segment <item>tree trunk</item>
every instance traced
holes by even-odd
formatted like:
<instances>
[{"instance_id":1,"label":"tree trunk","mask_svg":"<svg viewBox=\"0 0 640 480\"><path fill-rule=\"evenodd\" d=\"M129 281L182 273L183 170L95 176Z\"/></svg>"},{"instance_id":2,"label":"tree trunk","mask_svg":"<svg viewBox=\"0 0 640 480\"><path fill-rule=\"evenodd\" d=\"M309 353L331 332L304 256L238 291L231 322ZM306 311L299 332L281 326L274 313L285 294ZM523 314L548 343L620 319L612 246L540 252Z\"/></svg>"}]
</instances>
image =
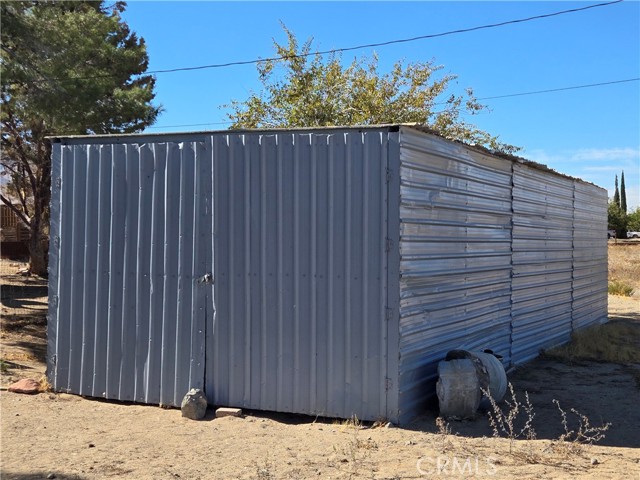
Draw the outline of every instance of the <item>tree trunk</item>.
<instances>
[{"instance_id":1,"label":"tree trunk","mask_svg":"<svg viewBox=\"0 0 640 480\"><path fill-rule=\"evenodd\" d=\"M38 275L44 277L48 276L48 248L42 237L42 234L39 222L32 222L30 233L29 247L30 257L30 269L32 274Z\"/></svg>"}]
</instances>

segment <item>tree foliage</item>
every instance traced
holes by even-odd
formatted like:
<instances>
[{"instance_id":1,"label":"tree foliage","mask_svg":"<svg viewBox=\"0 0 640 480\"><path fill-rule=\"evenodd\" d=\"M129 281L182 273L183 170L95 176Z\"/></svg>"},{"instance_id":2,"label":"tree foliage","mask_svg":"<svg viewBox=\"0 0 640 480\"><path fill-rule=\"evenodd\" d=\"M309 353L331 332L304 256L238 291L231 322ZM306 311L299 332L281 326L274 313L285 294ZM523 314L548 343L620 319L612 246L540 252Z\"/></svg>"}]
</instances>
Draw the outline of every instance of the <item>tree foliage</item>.
<instances>
[{"instance_id":1,"label":"tree foliage","mask_svg":"<svg viewBox=\"0 0 640 480\"><path fill-rule=\"evenodd\" d=\"M627 226L627 216L622 210L617 202L616 204L615 199L609 202L608 207L608 224L610 229L614 229L616 232L616 237L622 239L626 238Z\"/></svg>"},{"instance_id":2,"label":"tree foliage","mask_svg":"<svg viewBox=\"0 0 640 480\"><path fill-rule=\"evenodd\" d=\"M618 185L618 177L616 174L614 183L615 187L613 201L613 202L617 207L621 207L620 198L620 193Z\"/></svg>"},{"instance_id":3,"label":"tree foliage","mask_svg":"<svg viewBox=\"0 0 640 480\"><path fill-rule=\"evenodd\" d=\"M631 213L627 215L627 229L631 231L640 231L640 207L637 207L636 210Z\"/></svg>"},{"instance_id":4,"label":"tree foliage","mask_svg":"<svg viewBox=\"0 0 640 480\"><path fill-rule=\"evenodd\" d=\"M46 230L50 192L50 147L45 137L49 135L125 133L138 131L154 122L161 109L153 105L155 78L144 74L149 63L144 41L131 31L120 15L126 9L123 1L107 6L104 2L76 1L15 1L1 3L1 84L0 91L2 134L2 172L8 181L1 199L30 227L31 268L35 273L46 274L46 249L41 240Z\"/></svg>"},{"instance_id":5,"label":"tree foliage","mask_svg":"<svg viewBox=\"0 0 640 480\"><path fill-rule=\"evenodd\" d=\"M318 53L312 53L312 38L300 45L294 34L283 25L287 38L287 44L274 43L276 58L259 63L257 69L263 90L242 101L235 100L224 106L232 109L228 116L233 123L232 128L268 128L387 124L394 123L413 123L428 126L447 138L481 146L506 153L515 153L520 148L502 143L497 138L462 120L463 114L477 114L487 108L478 102L469 87L463 96L447 92L457 76L439 73L444 68L429 61L407 64L399 60L388 74L379 72L378 57L355 59L347 66L343 66L340 56L335 54L325 57Z\"/></svg>"},{"instance_id":6,"label":"tree foliage","mask_svg":"<svg viewBox=\"0 0 640 480\"><path fill-rule=\"evenodd\" d=\"M623 170L621 174L620 189L620 206L623 212L626 214L627 210L626 187L625 186L624 172Z\"/></svg>"}]
</instances>

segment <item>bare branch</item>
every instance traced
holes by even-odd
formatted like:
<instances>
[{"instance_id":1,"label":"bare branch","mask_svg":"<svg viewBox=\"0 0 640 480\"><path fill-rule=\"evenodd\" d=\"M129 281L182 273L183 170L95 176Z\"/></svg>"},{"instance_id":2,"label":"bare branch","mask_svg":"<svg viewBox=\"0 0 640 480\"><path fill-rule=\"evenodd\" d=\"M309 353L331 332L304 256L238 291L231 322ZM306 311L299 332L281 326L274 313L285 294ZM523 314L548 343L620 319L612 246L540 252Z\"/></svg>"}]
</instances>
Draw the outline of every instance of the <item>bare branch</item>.
<instances>
[{"instance_id":1,"label":"bare branch","mask_svg":"<svg viewBox=\"0 0 640 480\"><path fill-rule=\"evenodd\" d=\"M18 217L21 221L23 221L26 225L30 225L30 219L22 212L10 202L10 200L5 197L1 194L0 195L0 200L12 210Z\"/></svg>"}]
</instances>

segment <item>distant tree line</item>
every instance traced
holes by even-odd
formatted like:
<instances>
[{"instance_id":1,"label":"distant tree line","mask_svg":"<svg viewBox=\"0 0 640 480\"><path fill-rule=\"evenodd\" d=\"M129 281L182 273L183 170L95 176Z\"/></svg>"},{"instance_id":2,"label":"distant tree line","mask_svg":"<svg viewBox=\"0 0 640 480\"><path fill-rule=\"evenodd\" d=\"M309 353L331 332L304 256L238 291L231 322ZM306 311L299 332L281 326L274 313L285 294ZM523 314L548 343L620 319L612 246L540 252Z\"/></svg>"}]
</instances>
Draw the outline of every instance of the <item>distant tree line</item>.
<instances>
[{"instance_id":1,"label":"distant tree line","mask_svg":"<svg viewBox=\"0 0 640 480\"><path fill-rule=\"evenodd\" d=\"M608 208L608 219L609 229L615 230L617 238L626 238L626 231L640 231L640 207L637 207L635 211L628 213L624 172L623 170L620 177L620 185L618 182L618 175L615 176L615 188L613 198L609 201Z\"/></svg>"}]
</instances>

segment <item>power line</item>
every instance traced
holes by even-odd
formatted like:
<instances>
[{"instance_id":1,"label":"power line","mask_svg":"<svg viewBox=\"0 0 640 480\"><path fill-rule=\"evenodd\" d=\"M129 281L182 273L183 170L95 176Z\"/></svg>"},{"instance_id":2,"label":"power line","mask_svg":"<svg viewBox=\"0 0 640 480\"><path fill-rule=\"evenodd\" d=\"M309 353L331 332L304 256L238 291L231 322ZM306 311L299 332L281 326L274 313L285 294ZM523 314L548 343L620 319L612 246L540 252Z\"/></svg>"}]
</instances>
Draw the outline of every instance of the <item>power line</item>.
<instances>
[{"instance_id":1,"label":"power line","mask_svg":"<svg viewBox=\"0 0 640 480\"><path fill-rule=\"evenodd\" d=\"M576 8L496 23L448 31L434 34L430 34L407 38L334 49L291 55L265 58L205 65L146 71L143 75L171 73L186 71L192 71L255 64L267 61L276 61L294 58L303 58L316 55L325 55L344 52L411 42L441 37L510 25L572 13L613 5L621 2L624 0L616 0L608 2L602 3ZM32 83L39 83L44 81L57 80L88 80L113 77L116 74L106 74L94 76L67 78L57 78L37 81Z\"/></svg>"},{"instance_id":2,"label":"power line","mask_svg":"<svg viewBox=\"0 0 640 480\"><path fill-rule=\"evenodd\" d=\"M491 24L455 30L434 34L425 35L408 38L341 48L295 55L232 62L179 68L158 70L146 72L148 74L168 73L226 67L260 63L266 61L276 61L291 58L301 58L314 55L325 55L375 47L384 46L440 37L509 25L571 13L620 3L624 0L616 0L609 2L603 3L545 14L519 19L512 20Z\"/></svg>"},{"instance_id":3,"label":"power line","mask_svg":"<svg viewBox=\"0 0 640 480\"><path fill-rule=\"evenodd\" d=\"M491 96L478 98L475 100L487 100L532 95L571 90L587 88L617 84L640 81L640 77L635 78L588 84L550 89L524 92L510 94ZM235 122L230 121L226 121L224 122L201 123L195 124L169 125L163 126L152 126L146 128L148 129L171 128L217 125L227 125ZM444 105L448 102L439 102L432 105ZM432 114L438 114L449 110L446 109L438 112L432 112Z\"/></svg>"},{"instance_id":4,"label":"power line","mask_svg":"<svg viewBox=\"0 0 640 480\"><path fill-rule=\"evenodd\" d=\"M551 89L534 91L501 95L478 98L477 100L485 100L496 99L520 96L530 95L554 92L578 89L607 85L624 83L628 82L639 81L640 77L635 78L620 80L598 83L566 87Z\"/></svg>"}]
</instances>

